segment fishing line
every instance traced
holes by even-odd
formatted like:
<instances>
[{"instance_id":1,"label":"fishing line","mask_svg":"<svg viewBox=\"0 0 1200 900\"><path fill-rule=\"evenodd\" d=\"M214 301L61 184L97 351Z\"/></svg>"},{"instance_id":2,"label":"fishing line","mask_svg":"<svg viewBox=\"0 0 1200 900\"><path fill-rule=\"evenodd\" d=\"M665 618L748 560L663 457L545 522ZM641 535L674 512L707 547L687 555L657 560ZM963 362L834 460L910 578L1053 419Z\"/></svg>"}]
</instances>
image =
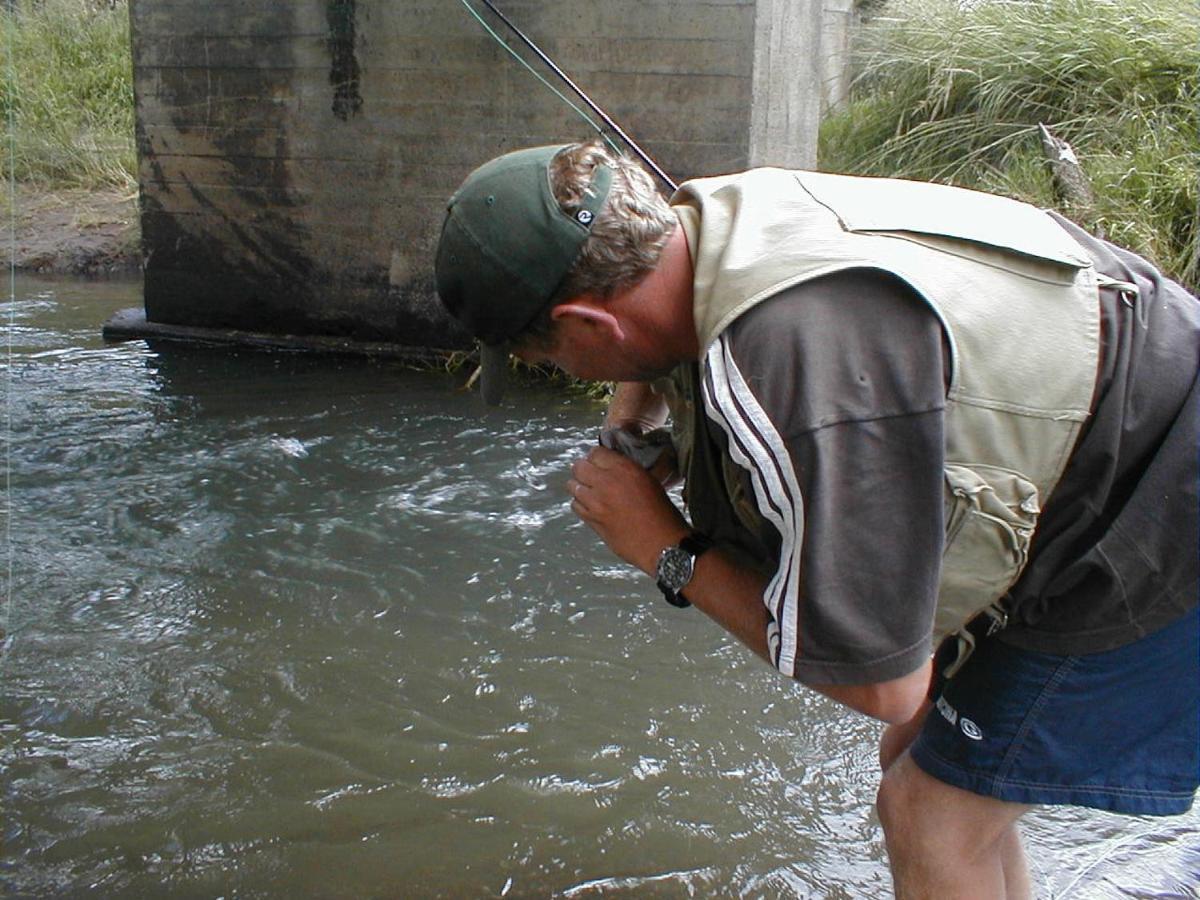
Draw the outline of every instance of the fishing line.
<instances>
[{"instance_id":1,"label":"fishing line","mask_svg":"<svg viewBox=\"0 0 1200 900\"><path fill-rule=\"evenodd\" d=\"M15 153L15 118L16 78L14 58L17 4L9 3L6 12L8 26L6 30L7 56L6 74L9 186L10 222L10 268L9 277L10 297L6 346L5 402L4 436L5 440L4 482L5 529L4 534L6 577L3 612L0 618L0 665L5 660L10 631L10 617L13 594L13 568L12 529L13 508L11 486L12 406L13 374L13 335L15 328L16 222Z\"/></svg>"},{"instance_id":2,"label":"fishing line","mask_svg":"<svg viewBox=\"0 0 1200 900\"><path fill-rule=\"evenodd\" d=\"M604 122L608 129L615 133L674 193L678 186L643 149L545 53L489 0L482 0L485 6L493 13L564 83ZM542 83L579 115L620 155L621 151L604 130L564 95L553 86L508 45L465 0L460 1L490 35Z\"/></svg>"},{"instance_id":3,"label":"fishing line","mask_svg":"<svg viewBox=\"0 0 1200 900\"><path fill-rule=\"evenodd\" d=\"M603 128L538 72L505 41L469 4L466 0L459 0L462 4L496 42L539 81L574 111L595 130L600 137L607 142L614 152L620 154L621 150L606 134Z\"/></svg>"}]
</instances>

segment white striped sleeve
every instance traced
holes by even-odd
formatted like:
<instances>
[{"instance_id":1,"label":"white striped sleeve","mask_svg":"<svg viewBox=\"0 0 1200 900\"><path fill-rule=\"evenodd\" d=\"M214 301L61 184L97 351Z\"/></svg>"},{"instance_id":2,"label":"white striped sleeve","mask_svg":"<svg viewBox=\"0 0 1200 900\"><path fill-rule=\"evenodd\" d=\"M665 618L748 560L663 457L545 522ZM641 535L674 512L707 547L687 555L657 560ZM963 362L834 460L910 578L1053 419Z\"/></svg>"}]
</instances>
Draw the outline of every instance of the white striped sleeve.
<instances>
[{"instance_id":1,"label":"white striped sleeve","mask_svg":"<svg viewBox=\"0 0 1200 900\"><path fill-rule=\"evenodd\" d=\"M780 534L781 544L778 567L762 599L775 621L767 636L774 665L783 673L794 677L798 651L800 561L804 534L803 498L788 449L777 429L753 394L733 358L726 337L722 334L711 346L706 355L706 370L702 389L705 413L725 432L732 460L748 472L759 512Z\"/></svg>"}]
</instances>

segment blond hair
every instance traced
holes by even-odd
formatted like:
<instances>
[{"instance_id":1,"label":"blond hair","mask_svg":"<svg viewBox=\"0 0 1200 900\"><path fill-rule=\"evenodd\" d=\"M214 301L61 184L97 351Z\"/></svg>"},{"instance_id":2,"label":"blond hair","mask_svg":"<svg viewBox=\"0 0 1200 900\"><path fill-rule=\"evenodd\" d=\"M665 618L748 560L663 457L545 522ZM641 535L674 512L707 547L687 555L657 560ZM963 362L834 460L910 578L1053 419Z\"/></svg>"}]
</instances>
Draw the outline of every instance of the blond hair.
<instances>
[{"instance_id":1,"label":"blond hair","mask_svg":"<svg viewBox=\"0 0 1200 900\"><path fill-rule=\"evenodd\" d=\"M548 168L554 197L564 211L574 215L592 182L594 169L601 164L613 172L608 197L592 225L590 234L551 300L517 341L547 345L552 339L553 323L550 315L554 306L585 294L606 298L636 284L657 266L662 252L678 222L668 203L658 192L650 175L631 157L614 154L599 140L565 146L555 155Z\"/></svg>"}]
</instances>

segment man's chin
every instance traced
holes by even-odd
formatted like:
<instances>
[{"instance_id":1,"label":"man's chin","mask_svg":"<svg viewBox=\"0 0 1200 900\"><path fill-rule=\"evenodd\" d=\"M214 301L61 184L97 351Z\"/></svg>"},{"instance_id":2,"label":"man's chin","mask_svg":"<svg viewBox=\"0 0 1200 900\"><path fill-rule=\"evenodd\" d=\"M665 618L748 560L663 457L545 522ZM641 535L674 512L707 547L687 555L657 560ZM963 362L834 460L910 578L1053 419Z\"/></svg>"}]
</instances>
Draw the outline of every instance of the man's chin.
<instances>
[{"instance_id":1,"label":"man's chin","mask_svg":"<svg viewBox=\"0 0 1200 900\"><path fill-rule=\"evenodd\" d=\"M607 382L650 382L667 376L675 367L668 367L663 369L644 367L599 367L595 369L585 368L574 370L559 366L561 370L575 378L586 381Z\"/></svg>"},{"instance_id":2,"label":"man's chin","mask_svg":"<svg viewBox=\"0 0 1200 900\"><path fill-rule=\"evenodd\" d=\"M627 371L616 374L610 373L602 375L598 375L585 379L590 381L622 383L629 382L651 382L663 377L669 373L655 374L643 372L631 373Z\"/></svg>"}]
</instances>

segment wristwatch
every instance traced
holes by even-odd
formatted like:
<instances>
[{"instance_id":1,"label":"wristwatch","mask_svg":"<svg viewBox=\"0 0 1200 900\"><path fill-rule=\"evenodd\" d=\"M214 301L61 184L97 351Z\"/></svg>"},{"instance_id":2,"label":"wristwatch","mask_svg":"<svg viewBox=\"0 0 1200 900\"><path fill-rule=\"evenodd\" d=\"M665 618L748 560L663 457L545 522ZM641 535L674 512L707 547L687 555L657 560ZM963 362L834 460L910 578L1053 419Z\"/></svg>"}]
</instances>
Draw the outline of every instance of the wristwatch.
<instances>
[{"instance_id":1,"label":"wristwatch","mask_svg":"<svg viewBox=\"0 0 1200 900\"><path fill-rule=\"evenodd\" d=\"M682 608L690 606L690 602L680 593L692 578L696 559L713 545L713 541L708 537L698 532L693 532L682 539L677 546L669 546L660 553L656 568L656 581L667 602L674 606Z\"/></svg>"}]
</instances>

